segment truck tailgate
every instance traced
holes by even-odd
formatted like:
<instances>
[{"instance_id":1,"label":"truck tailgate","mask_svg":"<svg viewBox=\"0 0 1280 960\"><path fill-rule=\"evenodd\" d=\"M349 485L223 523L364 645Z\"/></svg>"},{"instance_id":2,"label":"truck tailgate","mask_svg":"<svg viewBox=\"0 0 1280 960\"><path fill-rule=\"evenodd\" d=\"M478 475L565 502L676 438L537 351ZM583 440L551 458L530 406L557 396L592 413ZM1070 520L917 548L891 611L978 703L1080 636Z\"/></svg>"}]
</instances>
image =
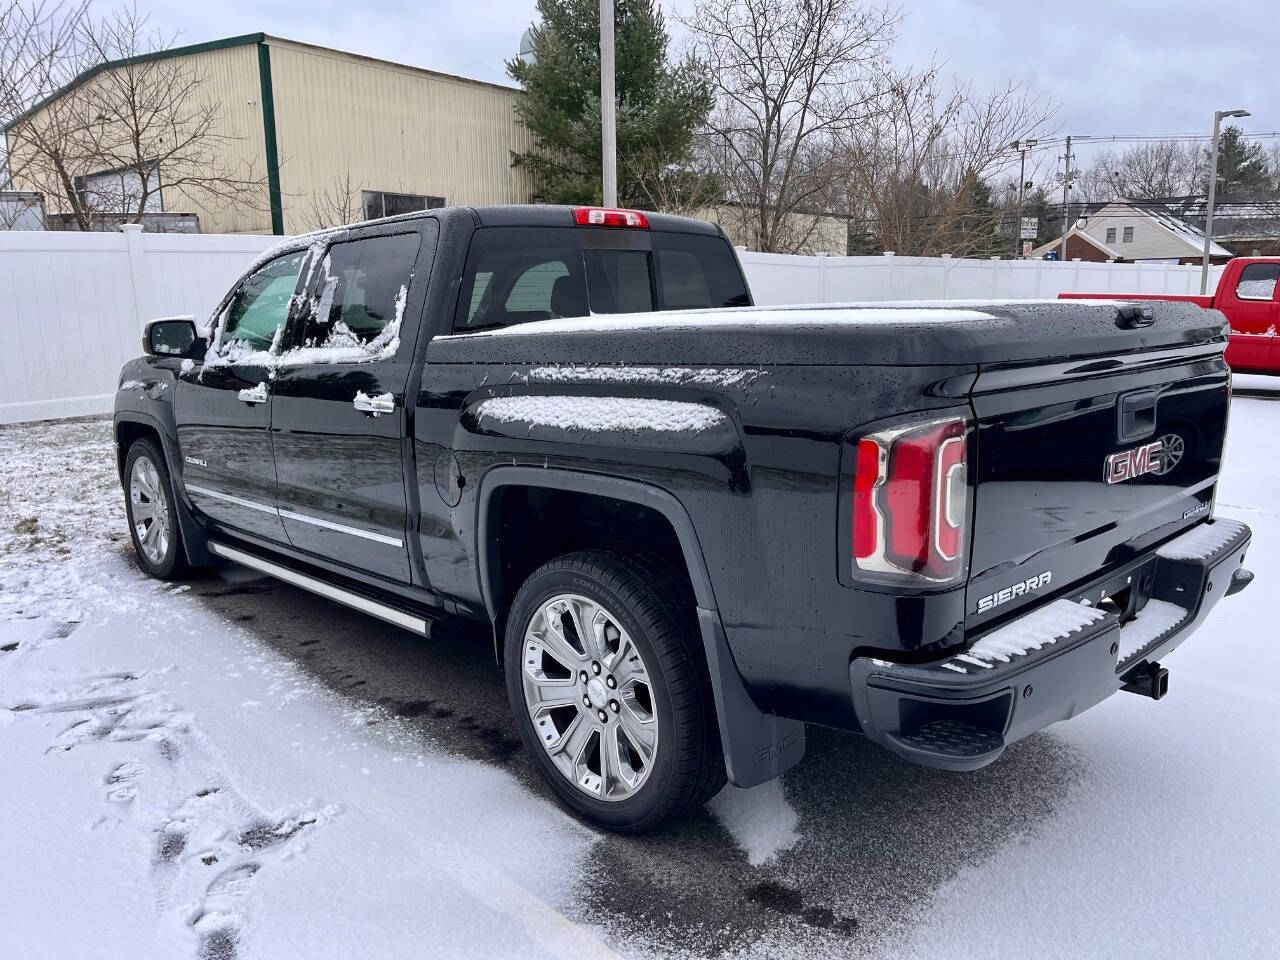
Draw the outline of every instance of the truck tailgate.
<instances>
[{"instance_id":1,"label":"truck tailgate","mask_svg":"<svg viewBox=\"0 0 1280 960\"><path fill-rule=\"evenodd\" d=\"M1229 374L1219 341L1120 354L1101 359L982 366L971 395L977 421L974 522L965 628L982 627L1125 562L1208 515L1211 510L1224 439L1229 398Z\"/></svg>"}]
</instances>

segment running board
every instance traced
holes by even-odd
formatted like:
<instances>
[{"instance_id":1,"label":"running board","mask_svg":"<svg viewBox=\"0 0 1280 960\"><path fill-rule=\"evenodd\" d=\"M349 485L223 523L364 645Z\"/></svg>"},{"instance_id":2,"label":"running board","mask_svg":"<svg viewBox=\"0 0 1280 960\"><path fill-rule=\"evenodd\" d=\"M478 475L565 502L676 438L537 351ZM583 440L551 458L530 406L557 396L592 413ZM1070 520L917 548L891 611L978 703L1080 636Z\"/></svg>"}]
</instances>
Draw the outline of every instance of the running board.
<instances>
[{"instance_id":1,"label":"running board","mask_svg":"<svg viewBox=\"0 0 1280 960\"><path fill-rule=\"evenodd\" d=\"M215 555L253 569L403 628L424 636L429 634L429 624L427 619L403 611L273 562L216 541L209 541L208 550Z\"/></svg>"}]
</instances>

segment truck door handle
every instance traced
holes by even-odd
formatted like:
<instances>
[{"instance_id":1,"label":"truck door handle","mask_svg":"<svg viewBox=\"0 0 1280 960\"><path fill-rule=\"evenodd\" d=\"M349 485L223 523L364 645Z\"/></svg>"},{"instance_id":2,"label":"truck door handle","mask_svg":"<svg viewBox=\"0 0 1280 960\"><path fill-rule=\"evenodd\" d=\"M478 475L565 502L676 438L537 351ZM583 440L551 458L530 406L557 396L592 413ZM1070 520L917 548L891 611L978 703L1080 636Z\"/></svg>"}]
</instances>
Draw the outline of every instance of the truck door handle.
<instances>
[{"instance_id":1,"label":"truck door handle","mask_svg":"<svg viewBox=\"0 0 1280 960\"><path fill-rule=\"evenodd\" d=\"M238 399L248 404L259 404L267 402L269 398L265 382L260 382L252 388L240 389L238 393Z\"/></svg>"},{"instance_id":2,"label":"truck door handle","mask_svg":"<svg viewBox=\"0 0 1280 960\"><path fill-rule=\"evenodd\" d=\"M376 417L386 413L393 413L397 404L392 393L388 393L374 396L370 396L359 390L353 400L353 407L357 410Z\"/></svg>"}]
</instances>

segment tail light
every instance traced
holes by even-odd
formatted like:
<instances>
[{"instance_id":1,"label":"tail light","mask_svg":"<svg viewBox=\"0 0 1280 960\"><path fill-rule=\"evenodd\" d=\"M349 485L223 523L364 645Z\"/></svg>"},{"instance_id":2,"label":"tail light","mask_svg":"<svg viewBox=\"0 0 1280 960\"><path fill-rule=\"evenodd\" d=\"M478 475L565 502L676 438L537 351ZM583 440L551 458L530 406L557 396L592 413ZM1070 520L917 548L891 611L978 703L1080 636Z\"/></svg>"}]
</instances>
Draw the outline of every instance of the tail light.
<instances>
[{"instance_id":1,"label":"tail light","mask_svg":"<svg viewBox=\"0 0 1280 960\"><path fill-rule=\"evenodd\" d=\"M582 226L598 226L649 229L649 223L646 215L642 211L596 207L576 207L574 211L575 224Z\"/></svg>"},{"instance_id":2,"label":"tail light","mask_svg":"<svg viewBox=\"0 0 1280 960\"><path fill-rule=\"evenodd\" d=\"M853 500L853 560L854 570L944 583L961 577L966 569L968 500L966 418L952 418L915 425L887 429L861 437L857 447Z\"/></svg>"}]
</instances>

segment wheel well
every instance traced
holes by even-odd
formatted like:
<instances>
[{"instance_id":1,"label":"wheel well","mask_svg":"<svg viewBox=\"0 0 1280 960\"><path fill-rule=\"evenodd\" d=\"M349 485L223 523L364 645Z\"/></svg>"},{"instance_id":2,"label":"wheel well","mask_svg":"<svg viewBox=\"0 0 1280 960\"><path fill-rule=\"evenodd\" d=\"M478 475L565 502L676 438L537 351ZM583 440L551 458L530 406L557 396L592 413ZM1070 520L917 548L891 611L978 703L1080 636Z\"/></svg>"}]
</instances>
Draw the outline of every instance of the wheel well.
<instances>
[{"instance_id":1,"label":"wheel well","mask_svg":"<svg viewBox=\"0 0 1280 960\"><path fill-rule=\"evenodd\" d=\"M668 518L652 507L611 497L546 487L516 485L498 488L489 503L489 542L485 556L486 572L494 606L495 622L500 634L505 627L506 614L519 587L535 569L551 559L574 551L611 547L644 552L664 562L683 579L690 583L689 569L678 537Z\"/></svg>"},{"instance_id":2,"label":"wheel well","mask_svg":"<svg viewBox=\"0 0 1280 960\"><path fill-rule=\"evenodd\" d=\"M122 478L129 448L138 440L144 438L150 438L156 441L160 446L162 454L164 451L163 444L159 434L154 428L148 425L134 421L121 421L116 424L115 434L116 440L116 452L118 472Z\"/></svg>"}]
</instances>

